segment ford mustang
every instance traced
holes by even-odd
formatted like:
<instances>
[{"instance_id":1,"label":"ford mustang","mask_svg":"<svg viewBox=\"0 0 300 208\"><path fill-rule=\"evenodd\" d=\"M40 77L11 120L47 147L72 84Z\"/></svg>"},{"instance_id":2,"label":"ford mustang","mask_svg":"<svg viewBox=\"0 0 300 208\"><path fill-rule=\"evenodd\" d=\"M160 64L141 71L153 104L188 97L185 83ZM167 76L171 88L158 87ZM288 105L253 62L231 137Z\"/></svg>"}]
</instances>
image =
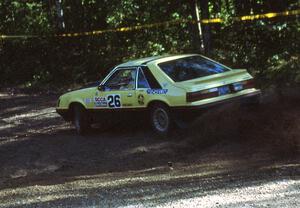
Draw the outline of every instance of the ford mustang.
<instances>
[{"instance_id":1,"label":"ford mustang","mask_svg":"<svg viewBox=\"0 0 300 208\"><path fill-rule=\"evenodd\" d=\"M161 135L166 135L175 126L201 116L202 112L211 108L229 102L237 101L235 100L251 103L258 103L260 98L261 91L255 88L253 77L244 69L232 69L208 58L197 54L189 54L185 55L159 56L145 58L127 62L117 66L97 85L67 93L59 97L56 111L67 121L72 121L78 134L82 134L87 133L92 123L100 122L105 123L111 120L117 120L124 116L128 117L134 114L149 118L154 131Z\"/></svg>"}]
</instances>

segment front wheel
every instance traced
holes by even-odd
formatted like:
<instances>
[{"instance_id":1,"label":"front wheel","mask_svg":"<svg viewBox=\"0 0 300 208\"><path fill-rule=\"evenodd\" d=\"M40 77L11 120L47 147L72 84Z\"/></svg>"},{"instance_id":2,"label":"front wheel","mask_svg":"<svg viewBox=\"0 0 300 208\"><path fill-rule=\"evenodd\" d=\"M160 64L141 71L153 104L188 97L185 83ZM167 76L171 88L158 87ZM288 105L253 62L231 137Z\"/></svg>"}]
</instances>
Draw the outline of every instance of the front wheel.
<instances>
[{"instance_id":1,"label":"front wheel","mask_svg":"<svg viewBox=\"0 0 300 208\"><path fill-rule=\"evenodd\" d=\"M90 128L90 123L88 117L88 115L84 107L83 107L79 105L75 105L73 109L73 123L75 127L76 132L81 135L83 135L88 132L88 131Z\"/></svg>"},{"instance_id":2,"label":"front wheel","mask_svg":"<svg viewBox=\"0 0 300 208\"><path fill-rule=\"evenodd\" d=\"M151 109L151 124L153 129L158 135L162 136L166 136L169 132L172 126L172 122L169 109L168 108L168 107L162 104L156 104L158 105L154 105Z\"/></svg>"}]
</instances>

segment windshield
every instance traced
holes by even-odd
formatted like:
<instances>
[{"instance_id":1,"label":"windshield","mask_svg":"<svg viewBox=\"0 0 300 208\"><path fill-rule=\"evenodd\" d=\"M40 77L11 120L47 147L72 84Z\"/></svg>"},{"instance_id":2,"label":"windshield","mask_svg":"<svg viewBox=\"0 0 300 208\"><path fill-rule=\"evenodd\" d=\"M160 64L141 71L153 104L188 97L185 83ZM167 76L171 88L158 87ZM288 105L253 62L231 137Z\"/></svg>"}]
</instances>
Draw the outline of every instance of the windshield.
<instances>
[{"instance_id":1,"label":"windshield","mask_svg":"<svg viewBox=\"0 0 300 208\"><path fill-rule=\"evenodd\" d=\"M225 72L230 70L230 69L226 67L215 62L209 60L201 56L189 56L191 57L187 57L174 60L158 64L161 69L174 81L177 82L189 80L202 77L211 75Z\"/></svg>"}]
</instances>

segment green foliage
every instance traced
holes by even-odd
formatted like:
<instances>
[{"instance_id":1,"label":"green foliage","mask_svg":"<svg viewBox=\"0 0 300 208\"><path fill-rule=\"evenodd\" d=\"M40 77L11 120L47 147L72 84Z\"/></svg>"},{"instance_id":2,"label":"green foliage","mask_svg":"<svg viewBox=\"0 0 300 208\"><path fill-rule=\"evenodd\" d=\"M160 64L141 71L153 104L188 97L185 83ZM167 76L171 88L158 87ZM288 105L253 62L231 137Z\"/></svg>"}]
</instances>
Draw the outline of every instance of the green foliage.
<instances>
[{"instance_id":1,"label":"green foliage","mask_svg":"<svg viewBox=\"0 0 300 208\"><path fill-rule=\"evenodd\" d=\"M75 83L83 83L100 79L104 76L112 66L130 59L161 54L194 53L200 51L200 44L197 40L198 32L196 24L184 23L173 25L150 28L136 31L117 33L108 33L98 36L91 36L67 38L54 38L53 34L63 32L79 32L135 25L140 25L178 19L193 19L195 10L193 1L180 0L176 1L170 0L163 1L155 0L140 1L136 0L77 0L64 0L62 6L64 13L64 21L66 26L63 31L57 27L57 20L55 0L44 1L2 0L0 4L0 34L28 34L38 35L42 38L12 39L0 40L0 79L1 85L23 85L28 87L47 86L57 88ZM233 22L233 17L237 15L247 15L253 13L277 12L299 8L299 2L295 0L288 0L283 2L279 0L270 1L258 0L254 1L248 0L241 1L235 0L218 0L216 1L207 1L211 19L217 17L225 20L225 24L214 24L210 26L212 50L209 56L235 68L246 68L257 77L259 81L265 85L272 84L282 85L287 84L296 84L300 82L299 61L300 41L299 37L300 23L296 16L244 22Z\"/></svg>"},{"instance_id":2,"label":"green foliage","mask_svg":"<svg viewBox=\"0 0 300 208\"><path fill-rule=\"evenodd\" d=\"M268 79L272 80L280 85L285 85L283 84L289 85L300 84L300 59L298 54L298 56L286 57L281 57L277 55L275 55L268 60L269 65L270 65L266 70L266 75Z\"/></svg>"}]
</instances>

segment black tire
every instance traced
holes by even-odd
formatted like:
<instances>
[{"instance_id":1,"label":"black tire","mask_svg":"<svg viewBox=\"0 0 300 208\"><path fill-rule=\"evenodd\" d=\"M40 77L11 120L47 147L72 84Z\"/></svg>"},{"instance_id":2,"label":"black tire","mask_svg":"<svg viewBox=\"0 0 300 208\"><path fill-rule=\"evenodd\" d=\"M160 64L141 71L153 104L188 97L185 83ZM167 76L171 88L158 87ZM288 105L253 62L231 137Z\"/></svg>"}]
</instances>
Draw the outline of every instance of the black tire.
<instances>
[{"instance_id":1,"label":"black tire","mask_svg":"<svg viewBox=\"0 0 300 208\"><path fill-rule=\"evenodd\" d=\"M87 133L90 128L90 124L89 117L87 113L85 108L80 105L75 105L73 108L73 120L72 120L75 127L76 132L80 135L83 135Z\"/></svg>"},{"instance_id":2,"label":"black tire","mask_svg":"<svg viewBox=\"0 0 300 208\"><path fill-rule=\"evenodd\" d=\"M193 124L197 118L198 117L180 117L180 115L177 115L174 120L174 121L176 125L176 127L177 127L182 130L188 129L189 127L193 125Z\"/></svg>"},{"instance_id":3,"label":"black tire","mask_svg":"<svg viewBox=\"0 0 300 208\"><path fill-rule=\"evenodd\" d=\"M164 137L168 135L173 126L173 123L169 108L165 105L161 104L155 104L155 105L151 107L150 118L151 125L155 133L160 136Z\"/></svg>"},{"instance_id":4,"label":"black tire","mask_svg":"<svg viewBox=\"0 0 300 208\"><path fill-rule=\"evenodd\" d=\"M257 97L249 98L247 99L242 101L241 103L241 107L243 108L250 109L255 109L260 107L261 103L261 97L259 96L255 96Z\"/></svg>"}]
</instances>

